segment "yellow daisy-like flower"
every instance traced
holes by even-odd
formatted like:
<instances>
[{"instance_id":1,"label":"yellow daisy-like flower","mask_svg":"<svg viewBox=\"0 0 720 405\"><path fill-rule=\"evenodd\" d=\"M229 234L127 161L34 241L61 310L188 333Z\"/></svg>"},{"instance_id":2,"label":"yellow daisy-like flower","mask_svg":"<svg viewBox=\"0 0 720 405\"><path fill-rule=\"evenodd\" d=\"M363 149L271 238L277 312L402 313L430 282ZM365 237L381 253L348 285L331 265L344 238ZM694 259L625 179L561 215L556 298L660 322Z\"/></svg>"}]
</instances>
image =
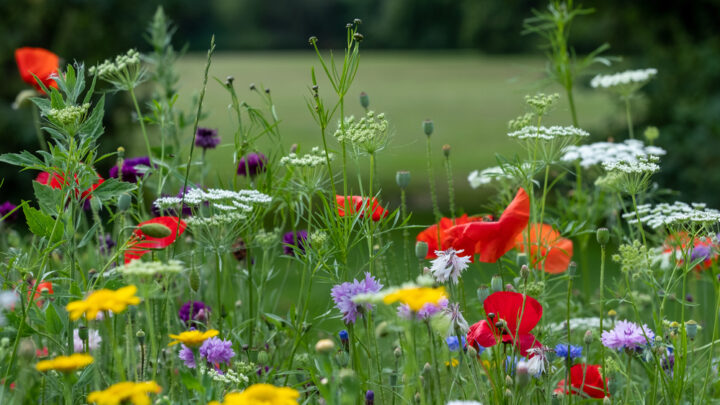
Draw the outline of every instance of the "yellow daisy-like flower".
<instances>
[{"instance_id":1,"label":"yellow daisy-like flower","mask_svg":"<svg viewBox=\"0 0 720 405\"><path fill-rule=\"evenodd\" d=\"M459 360L455 358L454 358L450 360L452 361L446 361L445 364L446 367L457 367L459 364Z\"/></svg>"},{"instance_id":2,"label":"yellow daisy-like flower","mask_svg":"<svg viewBox=\"0 0 720 405\"><path fill-rule=\"evenodd\" d=\"M171 346L176 344L181 343L188 347L196 347L202 344L205 340L218 335L219 331L212 329L204 332L201 332L197 330L187 331L183 332L178 335L170 334L169 337L175 340L167 346Z\"/></svg>"},{"instance_id":3,"label":"yellow daisy-like flower","mask_svg":"<svg viewBox=\"0 0 720 405\"><path fill-rule=\"evenodd\" d=\"M35 366L37 370L42 372L50 370L55 370L67 373L86 367L94 361L93 357L87 354L76 353L69 356L59 356L53 359L40 361Z\"/></svg>"},{"instance_id":4,"label":"yellow daisy-like flower","mask_svg":"<svg viewBox=\"0 0 720 405\"><path fill-rule=\"evenodd\" d=\"M215 401L209 403L208 405L295 405L300 395L297 390L287 387L277 387L269 384L257 383L238 393L230 393L226 394L222 403Z\"/></svg>"},{"instance_id":5,"label":"yellow daisy-like flower","mask_svg":"<svg viewBox=\"0 0 720 405\"><path fill-rule=\"evenodd\" d=\"M87 320L94 320L100 311L111 311L115 313L119 313L124 311L128 305L136 305L140 303L140 298L135 295L137 288L134 284L115 290L103 289L93 292L84 300L72 301L65 307L70 314L70 320L77 320L85 313Z\"/></svg>"},{"instance_id":6,"label":"yellow daisy-like flower","mask_svg":"<svg viewBox=\"0 0 720 405\"><path fill-rule=\"evenodd\" d=\"M436 304L442 299L447 297L445 288L443 287L432 288L428 287L416 287L414 288L406 288L398 290L385 296L383 300L384 304L390 304L398 301L409 306L412 311L417 312L427 303Z\"/></svg>"},{"instance_id":7,"label":"yellow daisy-like flower","mask_svg":"<svg viewBox=\"0 0 720 405\"><path fill-rule=\"evenodd\" d=\"M87 402L102 405L117 405L126 401L135 405L150 405L151 401L149 397L149 393L159 393L162 389L155 381L147 381L145 382L121 382L113 385L102 391L95 391L89 394L87 398Z\"/></svg>"}]
</instances>

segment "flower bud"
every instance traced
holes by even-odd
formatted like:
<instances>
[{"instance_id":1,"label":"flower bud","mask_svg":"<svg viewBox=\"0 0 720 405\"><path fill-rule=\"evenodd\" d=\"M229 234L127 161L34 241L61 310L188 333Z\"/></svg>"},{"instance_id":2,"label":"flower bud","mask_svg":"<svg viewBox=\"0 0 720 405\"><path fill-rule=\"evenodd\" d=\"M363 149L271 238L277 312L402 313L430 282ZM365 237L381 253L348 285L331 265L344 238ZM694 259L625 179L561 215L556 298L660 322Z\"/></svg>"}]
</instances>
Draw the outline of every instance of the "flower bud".
<instances>
[{"instance_id":1,"label":"flower bud","mask_svg":"<svg viewBox=\"0 0 720 405\"><path fill-rule=\"evenodd\" d=\"M605 246L608 242L610 237L610 233L608 229L606 228L598 228L596 232L596 237L598 242L601 246Z\"/></svg>"},{"instance_id":2,"label":"flower bud","mask_svg":"<svg viewBox=\"0 0 720 405\"><path fill-rule=\"evenodd\" d=\"M491 280L491 285L490 287L493 292L498 292L503 291L502 280L502 278L498 275L494 275Z\"/></svg>"},{"instance_id":3,"label":"flower bud","mask_svg":"<svg viewBox=\"0 0 720 405\"><path fill-rule=\"evenodd\" d=\"M607 315L612 318L616 316L617 316L617 312L615 311L616 310L610 309L607 314Z\"/></svg>"},{"instance_id":4,"label":"flower bud","mask_svg":"<svg viewBox=\"0 0 720 405\"><path fill-rule=\"evenodd\" d=\"M255 83L251 83L249 86L249 89L252 91L256 90L256 85Z\"/></svg>"},{"instance_id":5,"label":"flower bud","mask_svg":"<svg viewBox=\"0 0 720 405\"><path fill-rule=\"evenodd\" d=\"M125 148L121 146L117 148L117 153L118 159L123 159L125 154Z\"/></svg>"},{"instance_id":6,"label":"flower bud","mask_svg":"<svg viewBox=\"0 0 720 405\"><path fill-rule=\"evenodd\" d=\"M406 189L409 184L411 178L410 173L409 171L398 171L396 174L396 182L398 186L402 189Z\"/></svg>"},{"instance_id":7,"label":"flower bud","mask_svg":"<svg viewBox=\"0 0 720 405\"><path fill-rule=\"evenodd\" d=\"M583 341L586 345L590 345L594 340L594 337L591 330L587 330L584 336Z\"/></svg>"},{"instance_id":8,"label":"flower bud","mask_svg":"<svg viewBox=\"0 0 720 405\"><path fill-rule=\"evenodd\" d=\"M80 326L78 329L78 337L82 340L84 341L88 339L88 331L87 327L83 326Z\"/></svg>"},{"instance_id":9,"label":"flower bud","mask_svg":"<svg viewBox=\"0 0 720 405\"><path fill-rule=\"evenodd\" d=\"M141 329L136 332L136 337L138 341L139 344L144 344L145 338L145 332Z\"/></svg>"},{"instance_id":10,"label":"flower bud","mask_svg":"<svg viewBox=\"0 0 720 405\"><path fill-rule=\"evenodd\" d=\"M518 253L516 257L516 261L518 265L519 266L528 265L528 258L526 254L524 253Z\"/></svg>"},{"instance_id":11,"label":"flower bud","mask_svg":"<svg viewBox=\"0 0 720 405\"><path fill-rule=\"evenodd\" d=\"M504 393L505 398L510 399L511 399L513 395L511 390L510 389L506 389Z\"/></svg>"},{"instance_id":12,"label":"flower bud","mask_svg":"<svg viewBox=\"0 0 720 405\"><path fill-rule=\"evenodd\" d=\"M688 320L690 321L685 322L685 326L687 337L692 340L696 337L698 330L698 326L697 322L693 320Z\"/></svg>"},{"instance_id":13,"label":"flower bud","mask_svg":"<svg viewBox=\"0 0 720 405\"><path fill-rule=\"evenodd\" d=\"M512 387L514 382L513 379L510 375L506 375L505 382L506 387Z\"/></svg>"},{"instance_id":14,"label":"flower bud","mask_svg":"<svg viewBox=\"0 0 720 405\"><path fill-rule=\"evenodd\" d=\"M140 231L144 234L150 237L157 238L164 238L169 236L172 234L172 230L168 227L164 225L157 223L149 223L139 227Z\"/></svg>"},{"instance_id":15,"label":"flower bud","mask_svg":"<svg viewBox=\"0 0 720 405\"><path fill-rule=\"evenodd\" d=\"M423 130L425 134L429 137L434 131L434 124L432 120L428 119L426 119L422 124Z\"/></svg>"},{"instance_id":16,"label":"flower bud","mask_svg":"<svg viewBox=\"0 0 720 405\"><path fill-rule=\"evenodd\" d=\"M488 286L483 284L484 285L480 285L477 289L477 294L478 300L480 301L481 305L490 294L490 290L489 290Z\"/></svg>"},{"instance_id":17,"label":"flower bud","mask_svg":"<svg viewBox=\"0 0 720 405\"><path fill-rule=\"evenodd\" d=\"M419 404L420 402L421 404L421 398L422 400L420 393L416 393L414 397L415 403Z\"/></svg>"},{"instance_id":18,"label":"flower bud","mask_svg":"<svg viewBox=\"0 0 720 405\"><path fill-rule=\"evenodd\" d=\"M398 358L400 358L402 355L402 351L400 347L396 347L393 352L395 357Z\"/></svg>"},{"instance_id":19,"label":"flower bud","mask_svg":"<svg viewBox=\"0 0 720 405\"><path fill-rule=\"evenodd\" d=\"M422 374L428 375L431 373L432 369L431 365L427 362L426 362L423 368Z\"/></svg>"},{"instance_id":20,"label":"flower bud","mask_svg":"<svg viewBox=\"0 0 720 405\"><path fill-rule=\"evenodd\" d=\"M355 25L359 25L362 24L362 20L359 18L355 18L353 21L353 22ZM371 392L373 391L369 391L367 392Z\"/></svg>"},{"instance_id":21,"label":"flower bud","mask_svg":"<svg viewBox=\"0 0 720 405\"><path fill-rule=\"evenodd\" d=\"M341 368L343 369L339 370L338 375L341 381L347 383L347 382L351 382L355 377L355 372L351 369L345 368Z\"/></svg>"},{"instance_id":22,"label":"flower bud","mask_svg":"<svg viewBox=\"0 0 720 405\"><path fill-rule=\"evenodd\" d=\"M347 352L344 351L340 351L336 353L335 358L336 361L340 367L346 367L349 363L349 356Z\"/></svg>"},{"instance_id":23,"label":"flower bud","mask_svg":"<svg viewBox=\"0 0 720 405\"><path fill-rule=\"evenodd\" d=\"M198 292L200 287L200 278L199 273L195 267L193 267L189 275L189 283L190 287L194 292Z\"/></svg>"},{"instance_id":24,"label":"flower bud","mask_svg":"<svg viewBox=\"0 0 720 405\"><path fill-rule=\"evenodd\" d=\"M389 332L388 328L388 324L385 320L376 326L375 333L377 338L383 338L388 336Z\"/></svg>"},{"instance_id":25,"label":"flower bud","mask_svg":"<svg viewBox=\"0 0 720 405\"><path fill-rule=\"evenodd\" d=\"M415 254L418 259L423 259L427 256L429 247L427 243L422 241L418 241L415 246Z\"/></svg>"},{"instance_id":26,"label":"flower bud","mask_svg":"<svg viewBox=\"0 0 720 405\"><path fill-rule=\"evenodd\" d=\"M131 195L127 193L123 193L118 197L117 204L117 208L121 211L127 211L131 205L132 199Z\"/></svg>"},{"instance_id":27,"label":"flower bud","mask_svg":"<svg viewBox=\"0 0 720 405\"><path fill-rule=\"evenodd\" d=\"M449 157L451 149L450 145L448 144L446 144L442 146L442 151L444 155L446 158Z\"/></svg>"},{"instance_id":28,"label":"flower bud","mask_svg":"<svg viewBox=\"0 0 720 405\"><path fill-rule=\"evenodd\" d=\"M267 352L263 350L259 352L257 358L257 362L262 365L268 364L269 358L269 356Z\"/></svg>"},{"instance_id":29,"label":"flower bud","mask_svg":"<svg viewBox=\"0 0 720 405\"><path fill-rule=\"evenodd\" d=\"M353 36L354 40L358 42L362 42L364 38L364 37L361 33L357 33L357 31Z\"/></svg>"},{"instance_id":30,"label":"flower bud","mask_svg":"<svg viewBox=\"0 0 720 405\"><path fill-rule=\"evenodd\" d=\"M577 263L573 261L571 261L568 266L568 273L570 276L574 276L577 272Z\"/></svg>"},{"instance_id":31,"label":"flower bud","mask_svg":"<svg viewBox=\"0 0 720 405\"><path fill-rule=\"evenodd\" d=\"M507 283L505 286L505 291L514 292L516 292L516 290L514 286L510 283Z\"/></svg>"},{"instance_id":32,"label":"flower bud","mask_svg":"<svg viewBox=\"0 0 720 405\"><path fill-rule=\"evenodd\" d=\"M374 405L374 393L372 390L368 390L366 393L365 398L365 405Z\"/></svg>"},{"instance_id":33,"label":"flower bud","mask_svg":"<svg viewBox=\"0 0 720 405\"><path fill-rule=\"evenodd\" d=\"M102 203L99 198L90 198L89 201L91 211L96 213L101 211L102 209Z\"/></svg>"},{"instance_id":34,"label":"flower bud","mask_svg":"<svg viewBox=\"0 0 720 405\"><path fill-rule=\"evenodd\" d=\"M226 77L225 85L228 87L230 87L232 86L235 79L233 76L230 75Z\"/></svg>"},{"instance_id":35,"label":"flower bud","mask_svg":"<svg viewBox=\"0 0 720 405\"><path fill-rule=\"evenodd\" d=\"M523 264L520 269L520 275L523 280L527 280L530 274L530 272L529 267L525 264Z\"/></svg>"},{"instance_id":36,"label":"flower bud","mask_svg":"<svg viewBox=\"0 0 720 405\"><path fill-rule=\"evenodd\" d=\"M651 144L656 140L657 140L659 136L659 132L658 128L653 126L649 126L644 132L644 136L649 143Z\"/></svg>"},{"instance_id":37,"label":"flower bud","mask_svg":"<svg viewBox=\"0 0 720 405\"><path fill-rule=\"evenodd\" d=\"M366 109L369 107L369 97L367 93L365 92L361 92L359 98L361 106Z\"/></svg>"},{"instance_id":38,"label":"flower bud","mask_svg":"<svg viewBox=\"0 0 720 405\"><path fill-rule=\"evenodd\" d=\"M471 345L468 345L467 350L468 357L475 358L478 354L477 348L476 350L475 347Z\"/></svg>"},{"instance_id":39,"label":"flower bud","mask_svg":"<svg viewBox=\"0 0 720 405\"><path fill-rule=\"evenodd\" d=\"M612 401L609 397L605 396L603 399L603 405L612 405Z\"/></svg>"}]
</instances>

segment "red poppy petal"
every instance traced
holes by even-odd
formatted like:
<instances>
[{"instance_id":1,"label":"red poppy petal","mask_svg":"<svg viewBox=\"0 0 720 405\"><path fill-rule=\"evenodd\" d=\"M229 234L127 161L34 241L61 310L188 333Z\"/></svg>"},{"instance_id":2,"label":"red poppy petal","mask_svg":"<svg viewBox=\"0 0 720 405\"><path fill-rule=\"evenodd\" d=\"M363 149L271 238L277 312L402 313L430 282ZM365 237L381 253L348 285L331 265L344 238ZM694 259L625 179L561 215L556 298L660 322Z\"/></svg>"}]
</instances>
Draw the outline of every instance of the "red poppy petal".
<instances>
[{"instance_id":1,"label":"red poppy petal","mask_svg":"<svg viewBox=\"0 0 720 405\"><path fill-rule=\"evenodd\" d=\"M35 48L26 47L17 49L14 54L20 75L23 81L33 86L41 92L41 89L33 76L33 73L47 87L53 87L57 88L57 82L49 77L58 72L59 66L59 57L55 54L47 50L40 48Z\"/></svg>"},{"instance_id":2,"label":"red poppy petal","mask_svg":"<svg viewBox=\"0 0 720 405\"><path fill-rule=\"evenodd\" d=\"M483 304L486 314L495 313L494 321L501 319L505 321L509 330L512 335L521 335L528 334L537 324L542 316L543 309L540 303L532 297L515 292L501 291L492 294L486 298ZM522 315L521 324L517 324Z\"/></svg>"},{"instance_id":3,"label":"red poppy petal","mask_svg":"<svg viewBox=\"0 0 720 405\"><path fill-rule=\"evenodd\" d=\"M563 238L553 246L548 253L543 266L545 271L552 274L562 273L567 270L573 253L573 243L568 239Z\"/></svg>"},{"instance_id":4,"label":"red poppy petal","mask_svg":"<svg viewBox=\"0 0 720 405\"><path fill-rule=\"evenodd\" d=\"M598 398L600 399L605 397L606 384L607 380L604 383L600 370L600 366L598 365L576 364L570 368L570 385L578 391L581 389L584 393L593 398Z\"/></svg>"},{"instance_id":5,"label":"red poppy petal","mask_svg":"<svg viewBox=\"0 0 720 405\"><path fill-rule=\"evenodd\" d=\"M542 347L542 345L533 334L523 334L519 335L517 339L514 340L514 343L520 352L520 355L524 357L529 355L528 354L529 349Z\"/></svg>"},{"instance_id":6,"label":"red poppy petal","mask_svg":"<svg viewBox=\"0 0 720 405\"><path fill-rule=\"evenodd\" d=\"M467 337L467 342L471 345L477 348L480 346L485 347L489 347L493 346L497 344L497 339L493 332L493 329L491 328L486 320L481 320L483 321L478 322L471 326L468 332Z\"/></svg>"}]
</instances>

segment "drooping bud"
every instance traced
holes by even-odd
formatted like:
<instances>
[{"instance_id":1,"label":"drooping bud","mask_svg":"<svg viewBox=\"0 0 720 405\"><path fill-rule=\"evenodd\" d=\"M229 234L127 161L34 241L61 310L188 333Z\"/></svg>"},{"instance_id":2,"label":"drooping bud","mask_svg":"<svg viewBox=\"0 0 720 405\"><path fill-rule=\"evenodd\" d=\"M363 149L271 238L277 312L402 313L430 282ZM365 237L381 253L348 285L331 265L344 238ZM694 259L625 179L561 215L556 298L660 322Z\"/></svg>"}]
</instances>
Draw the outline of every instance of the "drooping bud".
<instances>
[{"instance_id":1,"label":"drooping bud","mask_svg":"<svg viewBox=\"0 0 720 405\"><path fill-rule=\"evenodd\" d=\"M596 233L597 240L598 242L601 246L605 246L608 242L610 237L610 233L608 229L606 228L599 228Z\"/></svg>"},{"instance_id":2,"label":"drooping bud","mask_svg":"<svg viewBox=\"0 0 720 405\"><path fill-rule=\"evenodd\" d=\"M503 291L502 278L498 275L494 275L491 280L491 285L490 287L493 292L498 292Z\"/></svg>"},{"instance_id":3,"label":"drooping bud","mask_svg":"<svg viewBox=\"0 0 720 405\"><path fill-rule=\"evenodd\" d=\"M117 204L117 208L121 211L127 211L131 205L132 199L131 195L127 193L122 193L118 198Z\"/></svg>"},{"instance_id":4,"label":"drooping bud","mask_svg":"<svg viewBox=\"0 0 720 405\"><path fill-rule=\"evenodd\" d=\"M478 300L480 301L481 305L490 294L490 290L489 290L488 286L483 284L484 285L480 285L477 289L477 294Z\"/></svg>"},{"instance_id":5,"label":"drooping bud","mask_svg":"<svg viewBox=\"0 0 720 405\"><path fill-rule=\"evenodd\" d=\"M388 328L388 324L385 320L376 326L375 333L377 338L383 338L387 336L388 336L389 332Z\"/></svg>"},{"instance_id":6,"label":"drooping bud","mask_svg":"<svg viewBox=\"0 0 720 405\"><path fill-rule=\"evenodd\" d=\"M156 223L149 223L141 226L139 228L142 233L150 237L157 238L164 238L172 234L172 230L168 227L162 224Z\"/></svg>"},{"instance_id":7,"label":"drooping bud","mask_svg":"<svg viewBox=\"0 0 720 405\"><path fill-rule=\"evenodd\" d=\"M235 79L233 76L227 76L226 79L225 84L227 87L231 87L232 86Z\"/></svg>"},{"instance_id":8,"label":"drooping bud","mask_svg":"<svg viewBox=\"0 0 720 405\"><path fill-rule=\"evenodd\" d=\"M395 357L398 358L400 358L402 355L402 349L400 347L396 347L393 352Z\"/></svg>"},{"instance_id":9,"label":"drooping bud","mask_svg":"<svg viewBox=\"0 0 720 405\"><path fill-rule=\"evenodd\" d=\"M362 107L365 109L369 108L369 103L370 103L368 94L365 92L361 92L359 96L359 100Z\"/></svg>"},{"instance_id":10,"label":"drooping bud","mask_svg":"<svg viewBox=\"0 0 720 405\"><path fill-rule=\"evenodd\" d=\"M408 187L411 177L410 172L408 171L397 171L396 174L396 182L398 186L402 189L404 189Z\"/></svg>"},{"instance_id":11,"label":"drooping bud","mask_svg":"<svg viewBox=\"0 0 720 405\"><path fill-rule=\"evenodd\" d=\"M415 254L418 259L423 259L427 256L429 248L428 244L427 243L422 241L417 241L415 247Z\"/></svg>"},{"instance_id":12,"label":"drooping bud","mask_svg":"<svg viewBox=\"0 0 720 405\"><path fill-rule=\"evenodd\" d=\"M420 404L418 403L422 403L421 402L422 397L421 397L420 393L416 393L414 397L415 403Z\"/></svg>"},{"instance_id":13,"label":"drooping bud","mask_svg":"<svg viewBox=\"0 0 720 405\"><path fill-rule=\"evenodd\" d=\"M190 287L194 292L198 292L200 287L200 278L198 270L194 267L193 267L190 273L189 278L189 283Z\"/></svg>"},{"instance_id":14,"label":"drooping bud","mask_svg":"<svg viewBox=\"0 0 720 405\"><path fill-rule=\"evenodd\" d=\"M434 124L432 120L428 119L426 119L422 124L423 130L425 134L429 137L434 131Z\"/></svg>"}]
</instances>

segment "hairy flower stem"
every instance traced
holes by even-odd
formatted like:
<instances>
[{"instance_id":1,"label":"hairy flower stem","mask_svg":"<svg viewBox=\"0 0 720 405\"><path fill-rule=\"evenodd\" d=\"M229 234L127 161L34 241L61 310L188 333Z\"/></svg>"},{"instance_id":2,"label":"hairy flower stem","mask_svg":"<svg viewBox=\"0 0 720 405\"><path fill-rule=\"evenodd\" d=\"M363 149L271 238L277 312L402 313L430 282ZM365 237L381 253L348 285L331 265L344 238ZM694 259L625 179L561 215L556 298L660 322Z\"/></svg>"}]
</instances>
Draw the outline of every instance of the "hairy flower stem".
<instances>
[{"instance_id":1,"label":"hairy flower stem","mask_svg":"<svg viewBox=\"0 0 720 405\"><path fill-rule=\"evenodd\" d=\"M410 235L407 226L403 226L402 234L403 240L403 252L404 262L407 272L407 279L412 279L411 272L410 257L409 253L410 249L410 240L409 242ZM405 188L401 188L401 215L402 223L405 224L407 219L407 211L406 192Z\"/></svg>"},{"instance_id":2,"label":"hairy flower stem","mask_svg":"<svg viewBox=\"0 0 720 405\"><path fill-rule=\"evenodd\" d=\"M567 345L566 368L566 377L565 381L568 382L570 381L570 369L572 365L572 359L570 355L571 335L570 319L571 315L571 307L572 283L572 279L573 275L568 273L567 289L566 302L567 307L566 310L566 329ZM568 395L569 404L572 402L572 395Z\"/></svg>"},{"instance_id":3,"label":"hairy flower stem","mask_svg":"<svg viewBox=\"0 0 720 405\"><path fill-rule=\"evenodd\" d=\"M628 127L629 138L634 140L634 134L632 118L631 112L630 97L628 96L629 97L624 97L625 103L626 116Z\"/></svg>"},{"instance_id":4,"label":"hairy flower stem","mask_svg":"<svg viewBox=\"0 0 720 405\"><path fill-rule=\"evenodd\" d=\"M431 198L435 223L438 224L437 229L438 251L443 249L440 242L440 228L439 223L441 219L441 214L438 203L436 190L435 185L434 175L432 163L432 158L430 136L428 136L426 140L426 153L428 176L430 187Z\"/></svg>"},{"instance_id":5,"label":"hairy flower stem","mask_svg":"<svg viewBox=\"0 0 720 405\"><path fill-rule=\"evenodd\" d=\"M708 357L714 358L714 350L718 328L718 316L713 316L713 329L709 351ZM701 391L701 397L699 403L704 403L704 399L710 372L712 361L708 361L707 364L703 381L703 385ZM720 293L716 284L713 284L713 290L716 296L715 311L720 307ZM717 274L714 270L713 275Z\"/></svg>"},{"instance_id":6,"label":"hairy flower stem","mask_svg":"<svg viewBox=\"0 0 720 405\"><path fill-rule=\"evenodd\" d=\"M144 117L141 112L133 87L130 87L128 90L136 112L138 121L139 121L144 141L147 149L148 157L152 160L152 152L144 121Z\"/></svg>"},{"instance_id":7,"label":"hairy flower stem","mask_svg":"<svg viewBox=\"0 0 720 405\"><path fill-rule=\"evenodd\" d=\"M601 334L603 330L603 320L605 316L604 284L605 264L605 260L606 252L605 245L604 242L601 246L600 269L600 310L599 329ZM602 370L605 370L605 346L600 344L601 348L601 366ZM607 397L606 387L604 387L604 392Z\"/></svg>"},{"instance_id":8,"label":"hairy flower stem","mask_svg":"<svg viewBox=\"0 0 720 405\"><path fill-rule=\"evenodd\" d=\"M455 204L455 194L454 185L451 161L448 153L446 156L445 163L446 172L448 187L448 193L450 214L454 225L455 223L455 213L456 209Z\"/></svg>"},{"instance_id":9,"label":"hairy flower stem","mask_svg":"<svg viewBox=\"0 0 720 405\"><path fill-rule=\"evenodd\" d=\"M218 330L222 335L223 324L223 320L222 281L222 262L220 252L216 250L215 255L215 266L217 305L216 311L218 315ZM248 328L251 332L254 328L254 315L252 311L253 304L252 295L250 295L249 303L250 311L250 328ZM248 262L249 287L249 291L252 292L251 266ZM251 335L249 341L252 341Z\"/></svg>"}]
</instances>

